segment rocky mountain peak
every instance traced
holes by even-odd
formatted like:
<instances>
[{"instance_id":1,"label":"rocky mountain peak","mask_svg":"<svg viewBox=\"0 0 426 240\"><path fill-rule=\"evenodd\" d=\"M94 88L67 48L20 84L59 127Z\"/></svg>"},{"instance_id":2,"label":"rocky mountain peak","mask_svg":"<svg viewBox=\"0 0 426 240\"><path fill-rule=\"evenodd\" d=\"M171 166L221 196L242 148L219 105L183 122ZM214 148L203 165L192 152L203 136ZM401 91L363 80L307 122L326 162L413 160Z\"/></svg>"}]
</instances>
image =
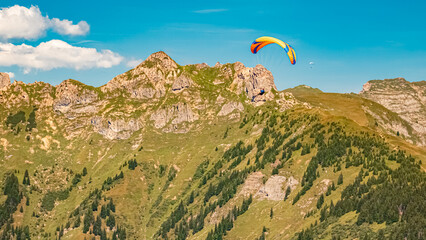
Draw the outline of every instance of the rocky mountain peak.
<instances>
[{"instance_id":1,"label":"rocky mountain peak","mask_svg":"<svg viewBox=\"0 0 426 240\"><path fill-rule=\"evenodd\" d=\"M248 98L255 102L262 102L274 99L274 93L271 91L273 90L277 91L277 89L274 82L274 78L271 72L267 70L264 66L258 65L253 68L244 67L243 63L236 63L235 73L233 81L231 88L234 92L238 94L245 93ZM262 89L266 92L263 95L259 94Z\"/></svg>"},{"instance_id":2,"label":"rocky mountain peak","mask_svg":"<svg viewBox=\"0 0 426 240\"><path fill-rule=\"evenodd\" d=\"M118 75L100 89L104 92L110 92L112 96L119 94L124 91L127 94L132 98L141 99L152 99L163 97L166 91L165 84L172 84L174 79L178 76L179 72L177 63L162 51L159 51L150 55L148 58L136 67L123 74Z\"/></svg>"},{"instance_id":3,"label":"rocky mountain peak","mask_svg":"<svg viewBox=\"0 0 426 240\"><path fill-rule=\"evenodd\" d=\"M148 58L135 68L143 67L147 68L151 68L156 67L162 70L170 71L176 69L178 66L174 60L164 52L163 51L159 51L150 55Z\"/></svg>"},{"instance_id":4,"label":"rocky mountain peak","mask_svg":"<svg viewBox=\"0 0 426 240\"><path fill-rule=\"evenodd\" d=\"M0 91L5 89L9 86L11 85L10 78L8 74L6 73L0 72Z\"/></svg>"},{"instance_id":5,"label":"rocky mountain peak","mask_svg":"<svg viewBox=\"0 0 426 240\"><path fill-rule=\"evenodd\" d=\"M85 107L79 112L89 111L86 108L89 104L97 100L98 100L98 93L94 90L95 88L86 85L82 83L72 79L68 79L56 86L56 91L55 93L56 97L53 104L53 109L62 113L75 112L76 106L80 106ZM90 111L94 113L94 110Z\"/></svg>"}]
</instances>

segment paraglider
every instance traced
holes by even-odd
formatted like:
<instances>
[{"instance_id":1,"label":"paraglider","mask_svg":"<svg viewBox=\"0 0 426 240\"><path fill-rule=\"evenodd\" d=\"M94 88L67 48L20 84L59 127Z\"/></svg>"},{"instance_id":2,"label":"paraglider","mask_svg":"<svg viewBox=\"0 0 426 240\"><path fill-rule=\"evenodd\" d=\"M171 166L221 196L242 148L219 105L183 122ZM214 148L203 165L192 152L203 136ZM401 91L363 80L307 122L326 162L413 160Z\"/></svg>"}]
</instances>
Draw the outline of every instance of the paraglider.
<instances>
[{"instance_id":1,"label":"paraglider","mask_svg":"<svg viewBox=\"0 0 426 240\"><path fill-rule=\"evenodd\" d=\"M282 47L286 52L291 64L294 65L296 62L296 54L293 48L288 44L279 39L272 37L267 36L263 36L258 38L251 44L251 51L254 55L255 54L261 49L267 45L274 43L275 43ZM252 103L258 97L256 96L261 96L265 94L266 93L264 89L262 88L258 93L253 95L252 98Z\"/></svg>"},{"instance_id":2,"label":"paraglider","mask_svg":"<svg viewBox=\"0 0 426 240\"><path fill-rule=\"evenodd\" d=\"M252 100L253 103L254 101L254 100L259 94L260 96L265 94L265 89L263 88L261 88L259 93L255 95L253 95Z\"/></svg>"},{"instance_id":3,"label":"paraglider","mask_svg":"<svg viewBox=\"0 0 426 240\"><path fill-rule=\"evenodd\" d=\"M282 47L286 52L289 58L290 62L294 65L296 62L296 54L293 48L288 44L284 42L283 41L273 37L264 36L259 38L258 38L252 43L251 48L251 53L256 54L259 50L267 45L274 43L275 43Z\"/></svg>"}]
</instances>

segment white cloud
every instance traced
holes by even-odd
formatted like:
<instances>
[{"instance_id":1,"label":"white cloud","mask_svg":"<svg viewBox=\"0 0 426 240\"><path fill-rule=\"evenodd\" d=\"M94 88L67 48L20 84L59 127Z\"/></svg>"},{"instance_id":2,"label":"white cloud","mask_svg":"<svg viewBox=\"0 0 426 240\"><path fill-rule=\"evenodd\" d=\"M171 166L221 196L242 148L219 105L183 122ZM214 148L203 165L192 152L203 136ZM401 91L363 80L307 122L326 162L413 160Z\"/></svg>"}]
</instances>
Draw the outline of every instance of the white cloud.
<instances>
[{"instance_id":1,"label":"white cloud","mask_svg":"<svg viewBox=\"0 0 426 240\"><path fill-rule=\"evenodd\" d=\"M16 76L15 75L13 72L6 72L4 73L8 74L10 79L12 79Z\"/></svg>"},{"instance_id":2,"label":"white cloud","mask_svg":"<svg viewBox=\"0 0 426 240\"><path fill-rule=\"evenodd\" d=\"M201 9L203 10L199 10L193 11L194 13L205 14L211 13L224 12L230 10L228 9Z\"/></svg>"},{"instance_id":3,"label":"white cloud","mask_svg":"<svg viewBox=\"0 0 426 240\"><path fill-rule=\"evenodd\" d=\"M140 64L143 60L141 59L137 59L135 60L131 60L127 61L126 66L129 67L133 68Z\"/></svg>"},{"instance_id":4,"label":"white cloud","mask_svg":"<svg viewBox=\"0 0 426 240\"><path fill-rule=\"evenodd\" d=\"M85 35L90 29L90 27L87 22L83 21L81 21L77 24L75 25L74 26L72 21L66 20L60 20L56 18L54 18L49 22L51 22L53 29L57 32L62 35Z\"/></svg>"},{"instance_id":5,"label":"white cloud","mask_svg":"<svg viewBox=\"0 0 426 240\"><path fill-rule=\"evenodd\" d=\"M32 6L28 8L18 5L7 8L2 8L0 11L0 38L5 40L10 39L36 39L44 35L49 28L56 32L63 35L85 35L90 29L89 25L84 21L80 21L78 24L74 25L72 21L66 20L61 20L57 18L50 19L48 16L42 16L40 9L36 6Z\"/></svg>"},{"instance_id":6,"label":"white cloud","mask_svg":"<svg viewBox=\"0 0 426 240\"><path fill-rule=\"evenodd\" d=\"M56 68L72 68L77 70L95 68L109 68L120 63L124 59L120 55L109 50L104 50L98 51L94 48L86 48L73 46L61 40L53 40L41 43L35 47L26 44L16 45L9 43L0 43L0 66L9 66L16 65L24 68L24 73L28 73L32 69L50 70Z\"/></svg>"}]
</instances>

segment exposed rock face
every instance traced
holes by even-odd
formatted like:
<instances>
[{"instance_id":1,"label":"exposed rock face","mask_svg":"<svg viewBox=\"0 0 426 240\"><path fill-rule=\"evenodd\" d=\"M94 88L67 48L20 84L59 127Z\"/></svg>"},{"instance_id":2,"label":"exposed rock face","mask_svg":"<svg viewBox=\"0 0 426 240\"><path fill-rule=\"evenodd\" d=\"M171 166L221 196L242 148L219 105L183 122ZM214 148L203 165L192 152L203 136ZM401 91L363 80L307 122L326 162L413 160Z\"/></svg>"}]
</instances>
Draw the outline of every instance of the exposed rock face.
<instances>
[{"instance_id":1,"label":"exposed rock face","mask_svg":"<svg viewBox=\"0 0 426 240\"><path fill-rule=\"evenodd\" d=\"M52 106L53 106L54 101L54 97L53 97L55 90L53 86L47 83L41 82L34 82L36 83L28 84L28 85L33 87L32 89L36 90L32 93L32 94L41 96L39 98L31 99L33 100L33 104L39 108L41 110L46 108L50 111Z\"/></svg>"},{"instance_id":2,"label":"exposed rock face","mask_svg":"<svg viewBox=\"0 0 426 240\"><path fill-rule=\"evenodd\" d=\"M398 78L394 79L376 80L367 82L363 87L363 90L359 93L364 97L374 101L382 105L392 111L396 113L410 124L413 128L423 139L423 145L426 144L426 81L416 82L411 83L402 78Z\"/></svg>"},{"instance_id":3,"label":"exposed rock face","mask_svg":"<svg viewBox=\"0 0 426 240\"><path fill-rule=\"evenodd\" d=\"M199 118L197 114L193 112L191 108L188 104L183 103L179 103L167 108L165 108L159 109L152 114L151 113L150 120L154 121L154 126L157 128L162 128L169 124L175 125L186 122L193 122L197 120Z\"/></svg>"},{"instance_id":4,"label":"exposed rock face","mask_svg":"<svg viewBox=\"0 0 426 240\"><path fill-rule=\"evenodd\" d=\"M195 64L197 70L203 69L204 68L208 68L209 66L205 63L201 63L199 64Z\"/></svg>"},{"instance_id":5,"label":"exposed rock face","mask_svg":"<svg viewBox=\"0 0 426 240\"><path fill-rule=\"evenodd\" d=\"M14 83L8 85L1 89L0 90L2 90L0 94L0 104L2 104L2 106L7 108L24 106L28 106L30 102L30 97L28 93L25 88L26 84L20 81L14 81ZM7 77L9 76L6 73Z\"/></svg>"},{"instance_id":6,"label":"exposed rock face","mask_svg":"<svg viewBox=\"0 0 426 240\"><path fill-rule=\"evenodd\" d=\"M287 178L287 177L275 175L270 177L265 184L261 183L264 175L260 172L252 172L247 178L244 183L239 195L246 196L254 195L257 199L262 200L282 201L285 196L285 190L289 186L293 191L299 183L295 178L291 176Z\"/></svg>"},{"instance_id":7,"label":"exposed rock face","mask_svg":"<svg viewBox=\"0 0 426 240\"><path fill-rule=\"evenodd\" d=\"M195 83L189 78L183 75L182 75L175 79L172 86L172 90L174 91L178 91L183 89L188 88Z\"/></svg>"},{"instance_id":8,"label":"exposed rock face","mask_svg":"<svg viewBox=\"0 0 426 240\"><path fill-rule=\"evenodd\" d=\"M41 82L37 82L26 84L20 81L16 81L12 84L9 82L5 81L6 85L1 92L0 97L0 104L6 108L10 108L22 106L32 107L33 106L37 106L38 109L42 111L46 110L50 112L53 103L54 87L47 83ZM8 75L6 73L6 80L8 79ZM1 79L1 72L0 77Z\"/></svg>"},{"instance_id":9,"label":"exposed rock face","mask_svg":"<svg viewBox=\"0 0 426 240\"><path fill-rule=\"evenodd\" d=\"M56 87L56 98L53 104L53 109L64 114L67 114L68 118L72 118L80 114L94 113L97 112L97 107L93 103L98 100L98 95L95 91L87 89L84 85L74 80L68 80L64 81Z\"/></svg>"},{"instance_id":10,"label":"exposed rock face","mask_svg":"<svg viewBox=\"0 0 426 240\"><path fill-rule=\"evenodd\" d=\"M95 131L102 135L106 138L111 140L114 139L126 139L130 137L132 133L142 128L141 123L137 120L131 119L127 121L120 119L105 119L101 117L95 117L91 119L91 123L93 126Z\"/></svg>"},{"instance_id":11,"label":"exposed rock face","mask_svg":"<svg viewBox=\"0 0 426 240\"><path fill-rule=\"evenodd\" d=\"M277 89L274 83L274 79L271 72L261 65L257 65L256 67L252 68L246 68L240 63L235 63L235 70L236 72L234 76L233 83L231 84L231 88L235 93L239 94L243 93L250 99L254 102L262 102L274 99L274 95L271 91L272 89L277 90ZM265 90L265 94L260 95L261 88Z\"/></svg>"},{"instance_id":12,"label":"exposed rock face","mask_svg":"<svg viewBox=\"0 0 426 240\"><path fill-rule=\"evenodd\" d=\"M133 69L125 73L119 75L114 78L105 85L100 88L105 93L109 92L111 96L119 95L121 91L128 93L130 97L138 99L144 99L159 98L164 96L166 92L166 84L172 84L173 80L175 80L180 72L176 63L168 55L161 51L151 55L143 62ZM190 83L184 79L177 82L176 87L181 87L189 86Z\"/></svg>"},{"instance_id":13,"label":"exposed rock face","mask_svg":"<svg viewBox=\"0 0 426 240\"><path fill-rule=\"evenodd\" d=\"M278 94L279 98L279 99L276 100L276 103L280 106L280 110L281 112L291 108L297 105L302 105L307 108L311 108L311 107L308 103L304 102L303 103L299 101L294 97L292 93L286 92L281 92Z\"/></svg>"},{"instance_id":14,"label":"exposed rock face","mask_svg":"<svg viewBox=\"0 0 426 240\"><path fill-rule=\"evenodd\" d=\"M268 100L277 100L282 109L286 109L294 105L294 101L289 101L285 97L278 98L274 96L276 89L272 74L261 65L251 68L247 68L240 62L223 64L217 63L213 68L204 63L181 67L164 52L158 52L151 55L135 68L115 77L104 86L97 88L85 85L75 80L68 79L55 87L45 83L27 84L15 81L12 85L7 74L0 74L0 87L9 88L0 95L0 102L6 106L35 105L43 111L52 114L48 117L58 118L57 128L64 131L67 138L72 138L76 136L87 136L89 129L102 135L108 139L128 139L135 132L150 124L164 132L184 133L195 127L202 126L196 122L202 115L202 121L214 121L221 117L222 122L225 115L227 120L239 120L247 102L258 106ZM246 103L239 101L241 95L247 97ZM261 89L265 89L265 94L259 95Z\"/></svg>"},{"instance_id":15,"label":"exposed rock face","mask_svg":"<svg viewBox=\"0 0 426 240\"><path fill-rule=\"evenodd\" d=\"M218 112L218 116L225 116L231 113L235 110L239 111L240 112L244 111L244 106L239 102L231 102L224 104L221 109L219 113Z\"/></svg>"},{"instance_id":16,"label":"exposed rock face","mask_svg":"<svg viewBox=\"0 0 426 240\"><path fill-rule=\"evenodd\" d=\"M8 74L6 73L0 72L0 91L4 90L11 85L10 78Z\"/></svg>"}]
</instances>

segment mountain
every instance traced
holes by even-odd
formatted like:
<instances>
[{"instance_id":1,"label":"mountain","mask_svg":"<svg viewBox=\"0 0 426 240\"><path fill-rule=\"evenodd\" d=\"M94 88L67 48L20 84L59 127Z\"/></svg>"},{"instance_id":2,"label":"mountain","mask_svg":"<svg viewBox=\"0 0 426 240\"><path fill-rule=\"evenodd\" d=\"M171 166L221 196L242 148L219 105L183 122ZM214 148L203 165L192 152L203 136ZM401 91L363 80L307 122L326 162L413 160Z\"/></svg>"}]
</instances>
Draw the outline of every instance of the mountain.
<instances>
[{"instance_id":1,"label":"mountain","mask_svg":"<svg viewBox=\"0 0 426 240\"><path fill-rule=\"evenodd\" d=\"M41 82L27 84L17 81L11 83L7 74L0 74L0 171L3 194L0 198L0 233L3 238L78 239L153 239L298 239L376 238L380 237L416 239L423 239L425 226L426 150L422 133L412 119L379 101L384 98L379 91L369 91L368 95L326 93L305 85L278 92L271 72L259 64L252 69L240 63L217 64L211 67L206 64L180 65L162 51L151 55L135 68L117 76L103 86L97 88L69 79L56 86ZM392 99L393 108L398 105L398 99Z\"/></svg>"},{"instance_id":2,"label":"mountain","mask_svg":"<svg viewBox=\"0 0 426 240\"><path fill-rule=\"evenodd\" d=\"M372 100L384 106L390 110L396 113L413 127L414 132L410 133L419 136L420 144L426 145L426 81L414 82L411 83L402 78L378 80L370 81L364 85L360 95L364 97Z\"/></svg>"}]
</instances>

